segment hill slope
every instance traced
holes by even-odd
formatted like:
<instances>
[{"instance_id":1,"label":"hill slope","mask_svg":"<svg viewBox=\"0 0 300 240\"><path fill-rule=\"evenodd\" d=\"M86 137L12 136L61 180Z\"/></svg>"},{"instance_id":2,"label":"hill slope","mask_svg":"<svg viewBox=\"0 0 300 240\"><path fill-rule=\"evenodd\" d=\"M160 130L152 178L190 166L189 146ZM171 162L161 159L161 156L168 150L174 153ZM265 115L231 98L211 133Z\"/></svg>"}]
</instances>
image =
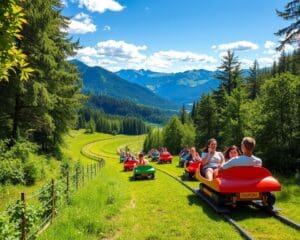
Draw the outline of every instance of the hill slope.
<instances>
[{"instance_id":1,"label":"hill slope","mask_svg":"<svg viewBox=\"0 0 300 240\"><path fill-rule=\"evenodd\" d=\"M112 115L126 116L135 117L143 120L144 121L161 124L167 120L171 116L176 113L172 111L168 111L156 108L138 105L131 101L126 100L122 100L107 96L102 96L104 95L98 96L92 95L88 101L87 106L96 109L101 109L104 113Z\"/></svg>"},{"instance_id":2,"label":"hill slope","mask_svg":"<svg viewBox=\"0 0 300 240\"><path fill-rule=\"evenodd\" d=\"M171 102L158 96L148 89L137 84L129 82L125 80L113 73L103 68L99 67L90 67L79 61L73 59L72 63L77 66L82 77L83 81L83 93L92 93L96 95L105 95L115 97L121 99L125 99L130 100L139 104L167 109L178 109L178 105Z\"/></svg>"},{"instance_id":3,"label":"hill slope","mask_svg":"<svg viewBox=\"0 0 300 240\"><path fill-rule=\"evenodd\" d=\"M219 80L214 78L215 72L202 69L198 70L187 71L179 73L162 73L154 72L147 70L132 70L121 70L115 73L119 76L129 81L146 87L154 92L160 96L179 103L190 103L199 99L202 94L209 92L215 89L219 86Z\"/></svg>"}]
</instances>

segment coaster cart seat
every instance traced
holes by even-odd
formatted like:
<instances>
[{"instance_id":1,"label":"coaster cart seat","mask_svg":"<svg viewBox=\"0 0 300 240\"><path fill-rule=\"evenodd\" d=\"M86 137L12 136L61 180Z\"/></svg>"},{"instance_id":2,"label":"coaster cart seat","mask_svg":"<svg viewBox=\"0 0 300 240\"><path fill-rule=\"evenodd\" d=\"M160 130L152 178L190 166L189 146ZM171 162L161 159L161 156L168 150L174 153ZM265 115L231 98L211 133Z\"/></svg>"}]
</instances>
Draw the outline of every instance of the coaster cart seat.
<instances>
[{"instance_id":1,"label":"coaster cart seat","mask_svg":"<svg viewBox=\"0 0 300 240\"><path fill-rule=\"evenodd\" d=\"M133 176L135 180L142 179L154 179L155 177L155 168L153 166L149 165L140 165L142 166L137 166L134 168L134 172Z\"/></svg>"},{"instance_id":2,"label":"coaster cart seat","mask_svg":"<svg viewBox=\"0 0 300 240\"><path fill-rule=\"evenodd\" d=\"M160 157L160 154L158 153L153 153L151 156L151 161L158 161Z\"/></svg>"},{"instance_id":3,"label":"coaster cart seat","mask_svg":"<svg viewBox=\"0 0 300 240\"><path fill-rule=\"evenodd\" d=\"M172 163L173 156L168 152L166 151L164 152L160 155L158 163Z\"/></svg>"},{"instance_id":4,"label":"coaster cart seat","mask_svg":"<svg viewBox=\"0 0 300 240\"><path fill-rule=\"evenodd\" d=\"M195 174L197 170L201 164L201 161L193 161L195 162L191 162L186 166L185 167L185 175L187 179L193 179L195 178Z\"/></svg>"},{"instance_id":5,"label":"coaster cart seat","mask_svg":"<svg viewBox=\"0 0 300 240\"><path fill-rule=\"evenodd\" d=\"M239 203L248 204L256 203L271 210L275 202L275 195L271 192L281 191L281 185L266 168L258 166L238 166L223 170L214 170L214 177L212 181L208 181L205 177L202 176L200 172L202 165L200 165L197 170L195 175L196 179L200 181L199 191L205 195L214 203L218 205L228 205L235 206Z\"/></svg>"},{"instance_id":6,"label":"coaster cart seat","mask_svg":"<svg viewBox=\"0 0 300 240\"><path fill-rule=\"evenodd\" d=\"M126 156L120 155L120 163L124 162L126 160Z\"/></svg>"},{"instance_id":7,"label":"coaster cart seat","mask_svg":"<svg viewBox=\"0 0 300 240\"><path fill-rule=\"evenodd\" d=\"M184 164L186 160L189 155L189 153L185 153L187 154L183 154L180 158L179 156L179 162L178 166L183 168L184 166Z\"/></svg>"},{"instance_id":8,"label":"coaster cart seat","mask_svg":"<svg viewBox=\"0 0 300 240\"><path fill-rule=\"evenodd\" d=\"M124 171L132 171L137 164L137 160L128 159L124 161Z\"/></svg>"}]
</instances>

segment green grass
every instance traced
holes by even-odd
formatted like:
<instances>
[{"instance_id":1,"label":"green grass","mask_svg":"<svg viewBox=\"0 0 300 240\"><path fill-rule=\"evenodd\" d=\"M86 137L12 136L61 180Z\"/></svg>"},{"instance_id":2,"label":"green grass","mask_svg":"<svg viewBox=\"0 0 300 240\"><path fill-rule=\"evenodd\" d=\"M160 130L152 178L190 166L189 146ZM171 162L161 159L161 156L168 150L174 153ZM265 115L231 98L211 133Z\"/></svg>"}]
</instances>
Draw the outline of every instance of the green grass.
<instances>
[{"instance_id":1,"label":"green grass","mask_svg":"<svg viewBox=\"0 0 300 240\"><path fill-rule=\"evenodd\" d=\"M14 202L20 198L21 192L25 192L28 196L38 192L41 187L47 182L51 181L51 178L55 178L58 176L60 163L56 160L54 158L41 155L31 154L30 158L34 163L37 168L37 180L35 184L31 186L19 185L0 185L0 212L4 211L10 203Z\"/></svg>"},{"instance_id":2,"label":"green grass","mask_svg":"<svg viewBox=\"0 0 300 240\"><path fill-rule=\"evenodd\" d=\"M38 175L37 182L33 186L15 185L10 185L0 186L0 212L5 210L9 203L14 202L18 199L20 199L21 192L25 192L29 196L39 191L42 186L53 178L59 177L60 169L60 164L61 162L51 157L44 155L31 154L30 158L31 158L38 170ZM94 161L82 155L80 152L81 147L85 144L93 140L97 139L101 139L106 137L112 138L111 135L99 133L91 135L92 134L84 134L84 129L79 131L70 131L72 132L64 137L65 143L63 147L62 146L62 151L66 156L74 161L74 162L78 160L83 164L89 163L93 163Z\"/></svg>"},{"instance_id":3,"label":"green grass","mask_svg":"<svg viewBox=\"0 0 300 240\"><path fill-rule=\"evenodd\" d=\"M115 218L117 218L121 208L128 199L128 191L124 191L124 185L118 180L118 173L114 171L107 165L96 178L92 180L72 198L71 204L62 211L55 220L53 225L49 229L39 236L39 239L98 239L106 237L113 233L115 228Z\"/></svg>"},{"instance_id":4,"label":"green grass","mask_svg":"<svg viewBox=\"0 0 300 240\"><path fill-rule=\"evenodd\" d=\"M173 179L163 173L157 172L155 180L141 181L132 181L132 172L123 172L123 167L116 152L116 148L128 145L133 152L138 153L142 148L144 136L116 136L110 139L109 135L94 134L87 136L81 132L71 141L79 148L79 142L84 143L100 140L87 146L85 150L105 157L106 165L99 176L78 193L69 207L60 214L53 225L42 235L40 239L241 239L240 235L226 222L218 215L211 210L209 206L200 200L191 192ZM233 211L233 217L257 239L300 239L300 233L293 229L282 224L277 220L253 208L245 207ZM299 179L279 179L284 189L277 196L277 206L282 208L282 214L299 222ZM184 169L178 167L178 157L174 157L172 164L163 164L151 163L154 167L162 169L178 177L182 176ZM191 187L198 187L199 183L195 181L186 181ZM70 149L74 149L71 144ZM104 204L109 202L112 204Z\"/></svg>"},{"instance_id":5,"label":"green grass","mask_svg":"<svg viewBox=\"0 0 300 240\"><path fill-rule=\"evenodd\" d=\"M50 229L41 235L40 239L75 239L99 239L103 238L114 239L193 239L208 238L217 239L221 238L226 239L240 239L239 234L213 212L209 209L203 208L196 196L169 177L161 173L157 173L157 179L145 181L132 181L132 172L122 172L123 167L119 162L115 152L115 144L113 140L109 145L106 140L100 141L90 146L90 150L95 149L100 155L109 154L114 158L108 158L106 164L99 177L88 185L87 189L82 190L75 198L70 207L62 212ZM132 150L137 152L141 150L142 137L133 137L133 142L130 146ZM112 204L108 206L102 203L109 199L114 199ZM113 208L112 213L107 213L107 208ZM198 227L201 222L205 223L205 227ZM105 147L105 151L101 151L102 143ZM207 231L212 228L217 231ZM115 186L112 190L108 186ZM116 140L120 143L120 139Z\"/></svg>"},{"instance_id":6,"label":"green grass","mask_svg":"<svg viewBox=\"0 0 300 240\"><path fill-rule=\"evenodd\" d=\"M293 178L286 178L280 177L277 179L281 182L282 186L282 191L278 193L276 193L276 199L277 197L276 205L281 209L281 213L286 216L288 216L292 219L299 223L300 223L300 173Z\"/></svg>"}]
</instances>

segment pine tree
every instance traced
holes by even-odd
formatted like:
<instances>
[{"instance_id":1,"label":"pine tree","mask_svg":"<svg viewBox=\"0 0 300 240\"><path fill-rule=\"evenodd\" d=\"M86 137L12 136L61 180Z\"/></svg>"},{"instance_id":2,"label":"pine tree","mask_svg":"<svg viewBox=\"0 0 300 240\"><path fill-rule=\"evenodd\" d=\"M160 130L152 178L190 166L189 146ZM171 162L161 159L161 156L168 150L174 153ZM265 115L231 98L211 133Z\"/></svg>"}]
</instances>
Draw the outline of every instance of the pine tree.
<instances>
[{"instance_id":1,"label":"pine tree","mask_svg":"<svg viewBox=\"0 0 300 240\"><path fill-rule=\"evenodd\" d=\"M200 101L197 105L195 118L194 123L196 130L196 138L195 143L197 147L200 147L205 145L208 139L218 136L218 123L219 115L216 103L214 99L211 94L203 94Z\"/></svg>"},{"instance_id":2,"label":"pine tree","mask_svg":"<svg viewBox=\"0 0 300 240\"><path fill-rule=\"evenodd\" d=\"M181 147L186 146L195 146L195 140L196 134L195 127L190 123L185 123L183 126L183 135L181 141Z\"/></svg>"},{"instance_id":3,"label":"pine tree","mask_svg":"<svg viewBox=\"0 0 300 240\"><path fill-rule=\"evenodd\" d=\"M249 96L251 100L255 99L259 92L260 83L261 81L259 73L259 66L257 60L255 60L252 66L249 70L250 70L250 74L248 78L247 79L247 83L249 91Z\"/></svg>"},{"instance_id":4,"label":"pine tree","mask_svg":"<svg viewBox=\"0 0 300 240\"><path fill-rule=\"evenodd\" d=\"M29 80L25 82L20 81L17 76L11 76L8 85L1 87L1 91L6 91L9 96L6 101L8 106L10 106L10 110L5 113L12 123L10 127L11 138L17 139L17 129L25 137L31 136L35 141L42 145L42 150L50 150L58 146L62 141L62 136L70 127L74 127L78 107L82 98L80 92L81 83L75 67L70 63L66 61L68 56L72 55L77 47L78 43L72 43L67 37L66 33L61 31L62 28L67 26L66 18L60 15L62 9L60 1L56 0L47 1L39 0L34 1L21 1L20 4L24 10L28 24L25 25L21 33L23 36L22 40L18 43L20 47L28 57L29 64L35 71Z\"/></svg>"},{"instance_id":5,"label":"pine tree","mask_svg":"<svg viewBox=\"0 0 300 240\"><path fill-rule=\"evenodd\" d=\"M239 81L241 73L240 68L240 64L237 57L235 56L233 51L227 51L227 55L224 56L220 67L218 67L219 71L215 76L216 78L221 80L221 82L220 87L225 89L226 93L230 95L233 89L236 88L239 83Z\"/></svg>"},{"instance_id":6,"label":"pine tree","mask_svg":"<svg viewBox=\"0 0 300 240\"><path fill-rule=\"evenodd\" d=\"M261 127L257 132L258 138L258 149L263 153L263 157L267 160L265 162L267 166L271 166L282 172L291 174L291 171L297 170L297 164L299 164L299 158L300 154L299 150L300 128L299 121L300 123L300 78L289 73L284 73L266 81L264 83L261 88L261 93L259 99L259 104L262 109L257 109L259 117L258 120Z\"/></svg>"},{"instance_id":7,"label":"pine tree","mask_svg":"<svg viewBox=\"0 0 300 240\"><path fill-rule=\"evenodd\" d=\"M185 105L183 104L181 109L179 113L179 117L182 124L184 124L188 122L189 121L189 117L187 112L185 108Z\"/></svg>"},{"instance_id":8,"label":"pine tree","mask_svg":"<svg viewBox=\"0 0 300 240\"><path fill-rule=\"evenodd\" d=\"M276 61L274 61L272 67L271 71L271 75L274 77L278 72L278 69Z\"/></svg>"},{"instance_id":9,"label":"pine tree","mask_svg":"<svg viewBox=\"0 0 300 240\"><path fill-rule=\"evenodd\" d=\"M91 119L90 120L86 125L86 132L89 133L94 133L96 130L96 125L94 119L93 118Z\"/></svg>"},{"instance_id":10,"label":"pine tree","mask_svg":"<svg viewBox=\"0 0 300 240\"><path fill-rule=\"evenodd\" d=\"M299 18L300 14L300 1L298 0L293 0L286 4L284 11L280 11L276 10L277 13L279 17L281 17L285 20L295 20L289 26L279 30L275 34L279 36L284 36L284 40L281 41L278 50L282 50L286 44L290 44L297 43L299 47L300 35L300 22Z\"/></svg>"},{"instance_id":11,"label":"pine tree","mask_svg":"<svg viewBox=\"0 0 300 240\"><path fill-rule=\"evenodd\" d=\"M190 113L190 117L192 120L193 122L195 118L196 109L197 105L197 102L194 101L192 107L192 109Z\"/></svg>"},{"instance_id":12,"label":"pine tree","mask_svg":"<svg viewBox=\"0 0 300 240\"><path fill-rule=\"evenodd\" d=\"M173 154L178 154L182 146L181 147L181 142L183 134L182 124L181 123L178 118L174 116L169 120L164 128L163 137L164 146Z\"/></svg>"},{"instance_id":13,"label":"pine tree","mask_svg":"<svg viewBox=\"0 0 300 240\"><path fill-rule=\"evenodd\" d=\"M247 101L247 95L244 88L238 87L232 91L232 95L226 95L225 98L226 103L221 111L220 120L220 136L222 140L222 145L228 146L233 144L238 145L243 137L251 134L249 126L250 120L249 121L250 116L245 104Z\"/></svg>"},{"instance_id":14,"label":"pine tree","mask_svg":"<svg viewBox=\"0 0 300 240\"><path fill-rule=\"evenodd\" d=\"M280 57L278 61L278 69L277 67L278 73L282 73L288 70L289 66L288 65L288 58L285 52L286 51L282 51Z\"/></svg>"}]
</instances>

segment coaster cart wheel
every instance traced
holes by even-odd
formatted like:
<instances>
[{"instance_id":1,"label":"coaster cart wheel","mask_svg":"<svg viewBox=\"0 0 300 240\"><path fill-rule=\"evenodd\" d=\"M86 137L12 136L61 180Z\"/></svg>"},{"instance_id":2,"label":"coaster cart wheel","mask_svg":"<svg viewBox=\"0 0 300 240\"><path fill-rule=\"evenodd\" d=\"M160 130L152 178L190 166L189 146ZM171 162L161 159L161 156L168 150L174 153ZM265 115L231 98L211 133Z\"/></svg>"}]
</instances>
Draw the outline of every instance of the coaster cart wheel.
<instances>
[{"instance_id":1,"label":"coaster cart wheel","mask_svg":"<svg viewBox=\"0 0 300 240\"><path fill-rule=\"evenodd\" d=\"M276 198L274 194L270 192L268 192L267 195L267 205L269 208L273 208L274 203L275 205Z\"/></svg>"},{"instance_id":2,"label":"coaster cart wheel","mask_svg":"<svg viewBox=\"0 0 300 240\"><path fill-rule=\"evenodd\" d=\"M139 174L135 174L134 177L135 180L138 180L140 178Z\"/></svg>"}]
</instances>

